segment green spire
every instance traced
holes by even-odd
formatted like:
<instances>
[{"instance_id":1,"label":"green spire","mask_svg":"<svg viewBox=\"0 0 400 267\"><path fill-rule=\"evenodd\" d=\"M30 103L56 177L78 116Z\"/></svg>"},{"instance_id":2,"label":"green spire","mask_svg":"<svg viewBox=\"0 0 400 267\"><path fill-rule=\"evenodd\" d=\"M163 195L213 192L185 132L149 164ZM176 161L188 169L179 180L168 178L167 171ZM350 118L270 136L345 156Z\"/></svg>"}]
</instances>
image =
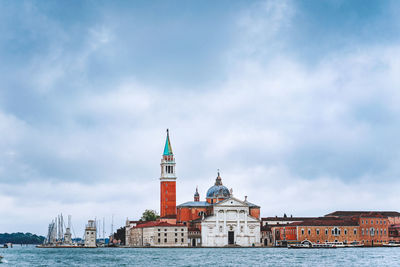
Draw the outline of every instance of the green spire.
<instances>
[{"instance_id":1,"label":"green spire","mask_svg":"<svg viewBox=\"0 0 400 267\"><path fill-rule=\"evenodd\" d=\"M169 131L167 128L167 135L164 151L163 155L173 155L172 149L169 137Z\"/></svg>"}]
</instances>

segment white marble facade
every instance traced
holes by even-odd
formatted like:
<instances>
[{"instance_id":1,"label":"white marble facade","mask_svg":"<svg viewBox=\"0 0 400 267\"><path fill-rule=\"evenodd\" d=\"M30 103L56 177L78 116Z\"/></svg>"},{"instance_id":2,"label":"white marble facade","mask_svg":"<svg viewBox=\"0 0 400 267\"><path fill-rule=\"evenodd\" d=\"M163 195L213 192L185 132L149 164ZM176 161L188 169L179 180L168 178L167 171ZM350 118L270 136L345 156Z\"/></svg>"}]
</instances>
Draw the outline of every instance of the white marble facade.
<instances>
[{"instance_id":1,"label":"white marble facade","mask_svg":"<svg viewBox=\"0 0 400 267\"><path fill-rule=\"evenodd\" d=\"M207 247L221 247L230 245L247 246L260 246L260 221L257 219L249 215L249 206L244 202L232 197L231 197L214 205L214 214L203 219L201 223L202 246Z\"/></svg>"}]
</instances>

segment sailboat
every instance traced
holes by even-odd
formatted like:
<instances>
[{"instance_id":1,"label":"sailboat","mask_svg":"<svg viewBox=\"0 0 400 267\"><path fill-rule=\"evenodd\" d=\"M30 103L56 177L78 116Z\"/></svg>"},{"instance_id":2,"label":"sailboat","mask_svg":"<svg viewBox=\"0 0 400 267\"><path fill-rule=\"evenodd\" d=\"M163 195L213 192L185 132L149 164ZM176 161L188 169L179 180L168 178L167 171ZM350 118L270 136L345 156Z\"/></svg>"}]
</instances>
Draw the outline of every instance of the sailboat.
<instances>
[{"instance_id":1,"label":"sailboat","mask_svg":"<svg viewBox=\"0 0 400 267\"><path fill-rule=\"evenodd\" d=\"M49 224L48 229L48 233L45 240L43 244L35 247L42 248L66 248L81 247L76 243L72 243L72 236L71 231L72 227L71 222L71 215L68 215L68 223L64 233L64 221L63 216L64 215L60 214Z\"/></svg>"}]
</instances>

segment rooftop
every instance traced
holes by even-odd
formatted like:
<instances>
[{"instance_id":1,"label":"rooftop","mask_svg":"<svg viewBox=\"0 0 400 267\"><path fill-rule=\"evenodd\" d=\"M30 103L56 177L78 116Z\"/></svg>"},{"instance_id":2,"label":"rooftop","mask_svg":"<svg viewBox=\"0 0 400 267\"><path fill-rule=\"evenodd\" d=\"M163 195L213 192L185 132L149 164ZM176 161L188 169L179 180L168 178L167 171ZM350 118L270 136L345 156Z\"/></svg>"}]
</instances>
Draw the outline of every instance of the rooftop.
<instances>
[{"instance_id":1,"label":"rooftop","mask_svg":"<svg viewBox=\"0 0 400 267\"><path fill-rule=\"evenodd\" d=\"M349 219L337 219L317 218L317 219L301 221L302 222L294 222L289 225L298 226L358 226L358 222L357 220Z\"/></svg>"},{"instance_id":2,"label":"rooftop","mask_svg":"<svg viewBox=\"0 0 400 267\"><path fill-rule=\"evenodd\" d=\"M400 217L400 213L396 211L335 211L324 216L327 217L339 217L358 216L363 215L363 216L368 214L373 215L379 214L384 216L391 217Z\"/></svg>"},{"instance_id":3,"label":"rooftop","mask_svg":"<svg viewBox=\"0 0 400 267\"><path fill-rule=\"evenodd\" d=\"M160 226L165 227L175 227L179 226L181 227L185 225L179 224L171 224L166 222L154 221L149 221L151 222L141 223L143 224L139 224L134 228L139 228L156 227Z\"/></svg>"},{"instance_id":4,"label":"rooftop","mask_svg":"<svg viewBox=\"0 0 400 267\"><path fill-rule=\"evenodd\" d=\"M164 156L168 156L173 155L172 149L169 136L169 131L167 128L167 134L166 141L163 154Z\"/></svg>"},{"instance_id":5,"label":"rooftop","mask_svg":"<svg viewBox=\"0 0 400 267\"><path fill-rule=\"evenodd\" d=\"M212 206L211 204L205 201L188 201L190 202L186 202L181 204L177 206L178 208L181 207L205 207Z\"/></svg>"},{"instance_id":6,"label":"rooftop","mask_svg":"<svg viewBox=\"0 0 400 267\"><path fill-rule=\"evenodd\" d=\"M261 218L261 221L302 221L315 219L318 217L279 217L275 216L277 217L267 217Z\"/></svg>"}]
</instances>

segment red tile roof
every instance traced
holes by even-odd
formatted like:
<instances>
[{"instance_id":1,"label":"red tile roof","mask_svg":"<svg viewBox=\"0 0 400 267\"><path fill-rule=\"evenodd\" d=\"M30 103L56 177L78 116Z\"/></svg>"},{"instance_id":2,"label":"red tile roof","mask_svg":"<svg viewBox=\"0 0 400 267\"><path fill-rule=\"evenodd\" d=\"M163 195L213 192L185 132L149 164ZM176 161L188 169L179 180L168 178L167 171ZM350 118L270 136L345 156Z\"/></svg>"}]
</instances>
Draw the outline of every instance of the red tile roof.
<instances>
[{"instance_id":1,"label":"red tile roof","mask_svg":"<svg viewBox=\"0 0 400 267\"><path fill-rule=\"evenodd\" d=\"M185 226L182 224L170 224L166 222L154 221L149 221L151 222L141 223L143 224L139 224L134 228L139 228L156 227L160 226L163 227L170 227Z\"/></svg>"},{"instance_id":2,"label":"red tile roof","mask_svg":"<svg viewBox=\"0 0 400 267\"><path fill-rule=\"evenodd\" d=\"M307 220L314 219L317 217L265 217L260 219L263 221L302 221Z\"/></svg>"},{"instance_id":3,"label":"red tile roof","mask_svg":"<svg viewBox=\"0 0 400 267\"><path fill-rule=\"evenodd\" d=\"M396 211L335 211L324 216L327 217L333 217L331 216L338 217L357 216L359 216L363 214L368 214L372 213L373 214L377 213L387 217L400 217L400 213Z\"/></svg>"},{"instance_id":4,"label":"red tile roof","mask_svg":"<svg viewBox=\"0 0 400 267\"><path fill-rule=\"evenodd\" d=\"M332 219L322 218L318 218L318 219L302 221L303 222L295 222L288 225L291 226L339 226L357 226L359 225L357 220L351 219L338 219L330 218Z\"/></svg>"}]
</instances>

